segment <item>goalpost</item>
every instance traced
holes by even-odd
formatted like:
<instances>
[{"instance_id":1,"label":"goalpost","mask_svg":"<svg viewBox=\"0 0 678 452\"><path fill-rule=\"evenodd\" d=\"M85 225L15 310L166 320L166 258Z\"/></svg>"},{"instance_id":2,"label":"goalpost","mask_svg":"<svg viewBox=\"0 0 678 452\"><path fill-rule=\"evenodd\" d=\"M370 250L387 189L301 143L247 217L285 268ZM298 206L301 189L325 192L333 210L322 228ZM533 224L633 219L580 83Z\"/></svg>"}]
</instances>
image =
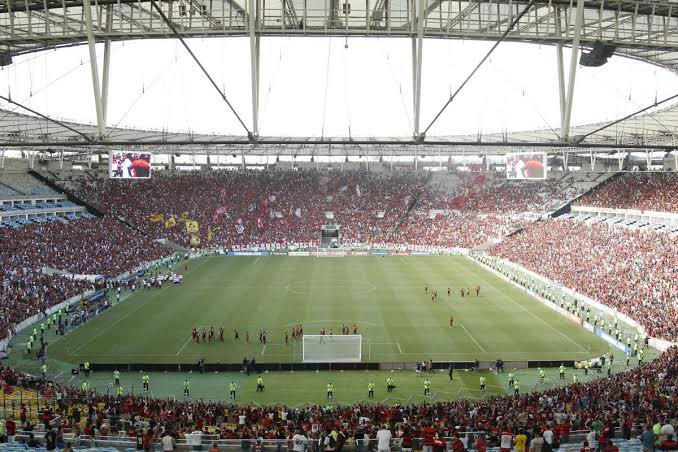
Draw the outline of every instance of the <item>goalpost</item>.
<instances>
[{"instance_id":1,"label":"goalpost","mask_svg":"<svg viewBox=\"0 0 678 452\"><path fill-rule=\"evenodd\" d=\"M304 335L302 343L302 362L306 363L357 362L361 362L362 354L362 335Z\"/></svg>"}]
</instances>

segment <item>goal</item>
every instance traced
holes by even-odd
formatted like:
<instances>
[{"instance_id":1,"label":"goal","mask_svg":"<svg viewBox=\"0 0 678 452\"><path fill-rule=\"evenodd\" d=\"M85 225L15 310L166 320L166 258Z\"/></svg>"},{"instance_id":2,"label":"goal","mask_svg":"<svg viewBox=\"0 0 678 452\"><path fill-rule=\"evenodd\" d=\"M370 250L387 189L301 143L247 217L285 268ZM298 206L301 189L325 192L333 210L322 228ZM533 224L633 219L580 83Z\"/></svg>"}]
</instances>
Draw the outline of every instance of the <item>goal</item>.
<instances>
[{"instance_id":1,"label":"goal","mask_svg":"<svg viewBox=\"0 0 678 452\"><path fill-rule=\"evenodd\" d=\"M302 354L304 363L320 363L343 362L361 362L362 335L304 335L302 345Z\"/></svg>"}]
</instances>

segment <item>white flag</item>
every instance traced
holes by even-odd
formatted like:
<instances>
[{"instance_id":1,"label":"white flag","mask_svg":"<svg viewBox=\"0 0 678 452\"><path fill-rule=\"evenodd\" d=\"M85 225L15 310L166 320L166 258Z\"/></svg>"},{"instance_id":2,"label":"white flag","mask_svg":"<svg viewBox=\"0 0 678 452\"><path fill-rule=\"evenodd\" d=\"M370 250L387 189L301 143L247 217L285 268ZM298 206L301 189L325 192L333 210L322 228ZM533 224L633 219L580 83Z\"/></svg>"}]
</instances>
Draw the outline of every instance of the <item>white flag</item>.
<instances>
[{"instance_id":1,"label":"white flag","mask_svg":"<svg viewBox=\"0 0 678 452\"><path fill-rule=\"evenodd\" d=\"M361 193L359 185L356 185L356 193L358 197L361 197Z\"/></svg>"}]
</instances>

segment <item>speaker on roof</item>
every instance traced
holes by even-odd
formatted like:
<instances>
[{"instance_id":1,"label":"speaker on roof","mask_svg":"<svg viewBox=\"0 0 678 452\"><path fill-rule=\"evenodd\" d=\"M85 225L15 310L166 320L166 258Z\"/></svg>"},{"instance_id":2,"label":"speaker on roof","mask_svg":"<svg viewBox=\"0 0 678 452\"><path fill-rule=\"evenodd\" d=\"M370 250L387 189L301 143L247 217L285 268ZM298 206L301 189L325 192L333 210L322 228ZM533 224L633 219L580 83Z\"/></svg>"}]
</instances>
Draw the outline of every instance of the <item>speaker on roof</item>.
<instances>
[{"instance_id":1,"label":"speaker on roof","mask_svg":"<svg viewBox=\"0 0 678 452\"><path fill-rule=\"evenodd\" d=\"M588 53L582 52L579 63L583 66L588 67L599 67L605 64L610 57L615 53L616 46L612 44L607 44L600 41L596 41L593 46L592 50Z\"/></svg>"}]
</instances>

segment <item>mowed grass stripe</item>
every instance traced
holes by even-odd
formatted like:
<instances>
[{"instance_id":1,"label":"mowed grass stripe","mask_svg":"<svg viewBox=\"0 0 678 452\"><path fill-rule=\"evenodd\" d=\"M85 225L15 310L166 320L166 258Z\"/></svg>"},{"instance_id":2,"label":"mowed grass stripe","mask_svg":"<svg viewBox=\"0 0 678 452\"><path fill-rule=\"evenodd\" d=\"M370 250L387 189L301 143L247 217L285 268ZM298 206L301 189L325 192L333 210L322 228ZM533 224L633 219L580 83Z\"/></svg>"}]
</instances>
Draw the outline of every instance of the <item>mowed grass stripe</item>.
<instances>
[{"instance_id":1,"label":"mowed grass stripe","mask_svg":"<svg viewBox=\"0 0 678 452\"><path fill-rule=\"evenodd\" d=\"M357 323L364 338L377 345L363 349L363 358L374 361L470 360L517 359L578 359L608 350L601 340L578 327L516 288L462 257L361 257L349 258L233 257L213 256L190 262L183 284L139 293L51 345L48 354L68 362L164 362L192 363L203 357L209 362L240 362L244 356L267 362L301 361L299 344L284 345L284 331L297 323L303 323L307 334L317 334L322 327L339 335L342 323ZM188 344L191 328L225 327L225 344ZM268 331L269 344L263 354L257 333L262 327ZM473 295L461 299L459 287L470 287ZM232 341L234 327L241 333L240 342ZM432 303L430 295L431 290L438 290L438 300ZM449 314L454 314L456 326L449 329ZM474 287L480 284L481 296L476 298ZM250 344L245 343L245 330L250 331ZM423 291L426 281L429 285L429 295Z\"/></svg>"}]
</instances>

